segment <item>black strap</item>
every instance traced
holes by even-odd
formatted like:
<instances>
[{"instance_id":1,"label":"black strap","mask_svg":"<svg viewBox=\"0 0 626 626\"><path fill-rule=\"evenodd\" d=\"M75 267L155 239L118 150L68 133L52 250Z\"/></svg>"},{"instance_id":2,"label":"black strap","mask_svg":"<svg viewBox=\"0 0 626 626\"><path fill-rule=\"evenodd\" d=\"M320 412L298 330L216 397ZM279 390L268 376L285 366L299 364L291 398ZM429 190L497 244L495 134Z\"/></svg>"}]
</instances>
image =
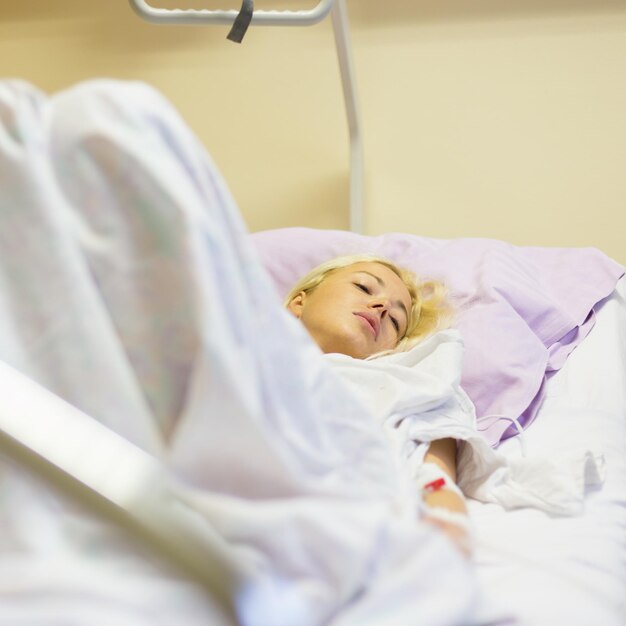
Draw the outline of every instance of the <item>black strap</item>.
<instances>
[{"instance_id":1,"label":"black strap","mask_svg":"<svg viewBox=\"0 0 626 626\"><path fill-rule=\"evenodd\" d=\"M253 0L243 0L239 14L237 16L227 37L228 40L238 43L241 43L251 22L254 9L253 4Z\"/></svg>"}]
</instances>

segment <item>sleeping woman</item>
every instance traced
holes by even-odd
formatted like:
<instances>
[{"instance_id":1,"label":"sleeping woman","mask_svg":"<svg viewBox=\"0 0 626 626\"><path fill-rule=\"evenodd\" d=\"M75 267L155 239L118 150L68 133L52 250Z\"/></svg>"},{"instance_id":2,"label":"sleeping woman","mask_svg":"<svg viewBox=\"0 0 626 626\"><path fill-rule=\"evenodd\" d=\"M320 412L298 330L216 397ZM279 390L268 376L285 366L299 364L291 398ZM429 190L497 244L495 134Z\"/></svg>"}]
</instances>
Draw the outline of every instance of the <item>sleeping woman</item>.
<instances>
[{"instance_id":1,"label":"sleeping woman","mask_svg":"<svg viewBox=\"0 0 626 626\"><path fill-rule=\"evenodd\" d=\"M286 298L285 306L298 319L325 354L342 354L357 359L371 359L407 350L448 325L451 317L451 308L447 300L445 286L437 281L419 282L412 272L399 267L387 259L373 256L356 255L335 258L316 267L297 282ZM425 519L441 527L465 554L469 554L469 539L464 517L467 511L462 493L456 486L456 441L452 438L442 438L430 442L423 461L425 467L435 471L429 481L422 486L423 501L427 508ZM428 511L436 512L428 516Z\"/></svg>"}]
</instances>

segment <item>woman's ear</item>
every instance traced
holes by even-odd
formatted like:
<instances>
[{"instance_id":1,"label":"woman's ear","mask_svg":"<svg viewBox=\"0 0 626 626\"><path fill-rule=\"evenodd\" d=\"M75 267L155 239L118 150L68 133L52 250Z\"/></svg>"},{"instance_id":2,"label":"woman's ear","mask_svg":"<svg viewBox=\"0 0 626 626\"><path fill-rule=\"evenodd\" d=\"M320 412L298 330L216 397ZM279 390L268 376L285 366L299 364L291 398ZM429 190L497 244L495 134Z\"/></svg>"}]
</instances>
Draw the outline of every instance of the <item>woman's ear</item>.
<instances>
[{"instance_id":1,"label":"woman's ear","mask_svg":"<svg viewBox=\"0 0 626 626\"><path fill-rule=\"evenodd\" d=\"M306 297L306 292L301 291L288 303L287 308L295 317L299 319L302 315L305 303Z\"/></svg>"}]
</instances>

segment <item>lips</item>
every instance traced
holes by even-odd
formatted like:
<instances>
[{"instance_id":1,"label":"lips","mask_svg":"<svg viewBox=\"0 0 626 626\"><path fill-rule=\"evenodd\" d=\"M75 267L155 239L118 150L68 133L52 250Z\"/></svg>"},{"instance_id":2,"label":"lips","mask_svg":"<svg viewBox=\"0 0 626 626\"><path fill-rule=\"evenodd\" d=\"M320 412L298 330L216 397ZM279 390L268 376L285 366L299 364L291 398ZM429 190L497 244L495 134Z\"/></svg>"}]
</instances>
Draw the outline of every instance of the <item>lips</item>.
<instances>
[{"instance_id":1,"label":"lips","mask_svg":"<svg viewBox=\"0 0 626 626\"><path fill-rule=\"evenodd\" d=\"M371 314L363 312L358 312L353 314L360 317L366 321L372 329L375 339L377 339L379 332L380 327L380 323L379 319L375 316Z\"/></svg>"}]
</instances>

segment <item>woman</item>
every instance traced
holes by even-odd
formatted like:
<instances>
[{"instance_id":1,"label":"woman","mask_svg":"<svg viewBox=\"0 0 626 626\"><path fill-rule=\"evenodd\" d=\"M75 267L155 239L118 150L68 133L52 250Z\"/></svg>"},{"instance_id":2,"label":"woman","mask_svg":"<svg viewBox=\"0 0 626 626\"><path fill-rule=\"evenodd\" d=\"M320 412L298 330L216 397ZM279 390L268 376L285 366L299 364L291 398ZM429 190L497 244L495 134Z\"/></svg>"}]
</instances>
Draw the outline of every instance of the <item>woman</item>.
<instances>
[{"instance_id":1,"label":"woman","mask_svg":"<svg viewBox=\"0 0 626 626\"><path fill-rule=\"evenodd\" d=\"M445 287L436 281L418 282L412 273L383 258L365 255L338 257L320 265L299 280L287 296L285 303L288 310L301 321L311 336L324 353L341 353L356 359L370 359L397 351L407 350L449 323L451 311L445 295ZM423 502L433 514L426 515L426 519L440 526L467 555L469 551L467 527L463 518L467 511L462 493L456 486L456 443L454 439L446 438L431 442L425 455L422 475L433 471L432 464L445 474L435 471L429 488L423 490Z\"/></svg>"}]
</instances>

